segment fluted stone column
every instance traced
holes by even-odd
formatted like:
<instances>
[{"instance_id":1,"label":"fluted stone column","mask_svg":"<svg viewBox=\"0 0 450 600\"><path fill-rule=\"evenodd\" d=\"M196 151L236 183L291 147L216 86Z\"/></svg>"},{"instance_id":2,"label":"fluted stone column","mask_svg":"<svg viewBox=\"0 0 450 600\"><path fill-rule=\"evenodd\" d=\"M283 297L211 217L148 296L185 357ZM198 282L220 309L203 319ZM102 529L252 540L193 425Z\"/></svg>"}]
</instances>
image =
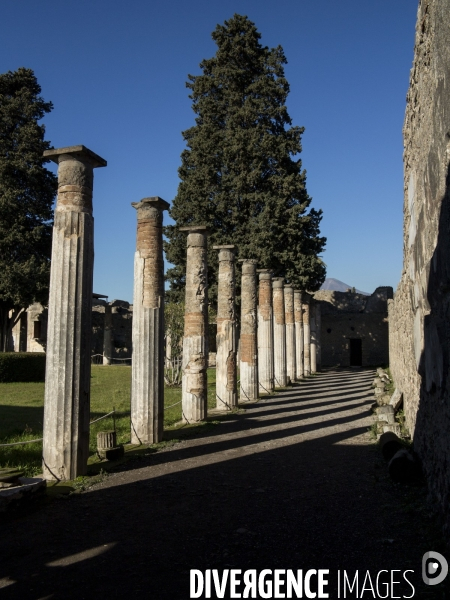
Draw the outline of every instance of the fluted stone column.
<instances>
[{"instance_id":1,"label":"fluted stone column","mask_svg":"<svg viewBox=\"0 0 450 600\"><path fill-rule=\"evenodd\" d=\"M256 261L251 259L240 260L242 264L241 291L241 321L240 344L240 397L241 401L254 400L258 398L258 372L257 349L257 317L256 313L257 307L256 278Z\"/></svg>"},{"instance_id":2,"label":"fluted stone column","mask_svg":"<svg viewBox=\"0 0 450 600\"><path fill-rule=\"evenodd\" d=\"M310 304L310 359L311 373L316 373L317 371L316 356L317 348L316 325L316 302L312 297Z\"/></svg>"},{"instance_id":3,"label":"fluted stone column","mask_svg":"<svg viewBox=\"0 0 450 600\"><path fill-rule=\"evenodd\" d=\"M315 311L316 331L316 368L319 373L321 370L321 303L316 301Z\"/></svg>"},{"instance_id":4,"label":"fluted stone column","mask_svg":"<svg viewBox=\"0 0 450 600\"><path fill-rule=\"evenodd\" d=\"M103 350L103 365L111 365L112 347L112 308L110 304L106 302L105 309L104 327Z\"/></svg>"},{"instance_id":5,"label":"fluted stone column","mask_svg":"<svg viewBox=\"0 0 450 600\"><path fill-rule=\"evenodd\" d=\"M296 379L299 380L303 378L303 346L304 342L303 323L302 298L302 290L294 290L294 310L295 332L296 354Z\"/></svg>"},{"instance_id":6,"label":"fluted stone column","mask_svg":"<svg viewBox=\"0 0 450 600\"><path fill-rule=\"evenodd\" d=\"M137 238L134 265L134 289L132 335L133 356L132 360L131 405L131 444L154 444L163 439L164 385L164 271L162 239L163 211L168 209L170 204L158 197L150 197L131 204L137 210Z\"/></svg>"},{"instance_id":7,"label":"fluted stone column","mask_svg":"<svg viewBox=\"0 0 450 600\"><path fill-rule=\"evenodd\" d=\"M303 322L304 342L304 346L303 350L304 354L304 377L311 375L310 348L311 344L310 333L310 303L311 297L308 293L303 293Z\"/></svg>"},{"instance_id":8,"label":"fluted stone column","mask_svg":"<svg viewBox=\"0 0 450 600\"><path fill-rule=\"evenodd\" d=\"M274 388L274 369L273 346L273 318L272 295L272 272L268 269L258 270L259 276L259 293L257 330L258 350L258 366L259 394L269 394L273 392Z\"/></svg>"},{"instance_id":9,"label":"fluted stone column","mask_svg":"<svg viewBox=\"0 0 450 600\"><path fill-rule=\"evenodd\" d=\"M296 378L296 357L295 334L294 305L294 290L291 284L285 284L284 289L285 314L286 334L286 366L288 383L294 382Z\"/></svg>"},{"instance_id":10,"label":"fluted stone column","mask_svg":"<svg viewBox=\"0 0 450 600\"><path fill-rule=\"evenodd\" d=\"M49 300L44 418L43 463L44 477L49 480L69 480L86 473L89 444L92 291L94 254L93 241L92 195L93 189L93 168L106 166L106 161L82 145L44 151L44 156L58 163L58 194L54 217Z\"/></svg>"},{"instance_id":11,"label":"fluted stone column","mask_svg":"<svg viewBox=\"0 0 450 600\"><path fill-rule=\"evenodd\" d=\"M207 415L207 378L208 346L207 341L208 319L207 261L207 241L208 231L207 226L193 226L181 227L180 231L187 231L187 251L185 305L185 322L183 343L182 410L183 421L194 422L204 420Z\"/></svg>"},{"instance_id":12,"label":"fluted stone column","mask_svg":"<svg viewBox=\"0 0 450 600\"><path fill-rule=\"evenodd\" d=\"M216 409L225 411L233 409L238 403L237 397L236 348L236 325L235 302L235 246L231 245L213 246L219 251L218 296L216 351Z\"/></svg>"},{"instance_id":13,"label":"fluted stone column","mask_svg":"<svg viewBox=\"0 0 450 600\"><path fill-rule=\"evenodd\" d=\"M287 383L286 345L285 307L284 300L284 278L278 277L272 280L273 298L273 324L274 346L274 382L275 388L279 388L286 387Z\"/></svg>"}]
</instances>

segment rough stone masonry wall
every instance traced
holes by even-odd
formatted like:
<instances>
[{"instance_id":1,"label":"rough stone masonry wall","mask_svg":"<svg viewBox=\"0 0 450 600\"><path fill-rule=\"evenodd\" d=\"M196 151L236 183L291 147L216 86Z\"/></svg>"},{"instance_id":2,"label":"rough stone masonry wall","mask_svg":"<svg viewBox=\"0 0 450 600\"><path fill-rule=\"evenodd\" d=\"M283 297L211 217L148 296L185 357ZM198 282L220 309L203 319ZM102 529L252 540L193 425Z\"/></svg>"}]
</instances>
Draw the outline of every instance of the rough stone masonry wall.
<instances>
[{"instance_id":1,"label":"rough stone masonry wall","mask_svg":"<svg viewBox=\"0 0 450 600\"><path fill-rule=\"evenodd\" d=\"M362 366L380 366L389 362L388 324L388 302L393 294L392 288L388 286L378 287L370 297L364 294L324 290L320 290L314 294L315 301L319 301L321 309L321 330L320 337L322 366L338 366L346 367L350 366L350 339L362 339Z\"/></svg>"},{"instance_id":2,"label":"rough stone masonry wall","mask_svg":"<svg viewBox=\"0 0 450 600\"><path fill-rule=\"evenodd\" d=\"M450 161L450 0L423 0L419 3L413 66L411 71L404 128L404 259L402 277L389 310L390 332L390 365L396 386L403 392L407 425L414 438L414 447L421 458L432 497L443 509L450 525L450 400L449 396L450 344L450 237L448 232L450 221L449 165Z\"/></svg>"}]
</instances>

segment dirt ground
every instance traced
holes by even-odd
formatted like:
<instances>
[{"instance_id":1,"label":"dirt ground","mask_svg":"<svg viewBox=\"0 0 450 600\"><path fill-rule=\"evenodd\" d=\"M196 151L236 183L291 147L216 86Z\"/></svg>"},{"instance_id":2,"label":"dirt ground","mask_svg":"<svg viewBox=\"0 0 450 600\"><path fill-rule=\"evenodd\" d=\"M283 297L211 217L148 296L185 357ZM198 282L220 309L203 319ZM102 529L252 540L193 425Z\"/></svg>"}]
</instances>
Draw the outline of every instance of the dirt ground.
<instances>
[{"instance_id":1,"label":"dirt ground","mask_svg":"<svg viewBox=\"0 0 450 600\"><path fill-rule=\"evenodd\" d=\"M387 474L387 467L370 434L373 371L340 370L323 373L276 395L242 407L246 410L206 429L203 434L127 464L87 491L58 499L27 515L9 514L1 521L0 566L0 599L126 599L185 600L190 597L190 570L224 569L288 570L328 570L326 592L329 598L449 598L442 586L424 586L421 574L423 553L436 549L435 529L422 502L426 490L392 483ZM352 582L358 570L358 584L351 592L343 587L344 572ZM368 588L367 571L374 587L378 572L379 591ZM317 576L312 573L311 588L316 588ZM233 597L228 586L224 598Z\"/></svg>"}]
</instances>

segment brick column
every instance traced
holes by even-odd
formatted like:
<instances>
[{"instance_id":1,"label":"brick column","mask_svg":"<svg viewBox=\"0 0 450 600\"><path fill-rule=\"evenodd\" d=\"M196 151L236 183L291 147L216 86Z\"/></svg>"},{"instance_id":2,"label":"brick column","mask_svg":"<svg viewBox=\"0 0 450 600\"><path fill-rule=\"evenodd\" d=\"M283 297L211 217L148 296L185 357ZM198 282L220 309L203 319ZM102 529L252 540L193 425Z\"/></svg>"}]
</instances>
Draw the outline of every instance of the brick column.
<instances>
[{"instance_id":1,"label":"brick column","mask_svg":"<svg viewBox=\"0 0 450 600\"><path fill-rule=\"evenodd\" d=\"M207 415L207 374L208 352L207 338L208 328L208 300L207 277L207 242L208 230L206 225L181 227L180 231L187 231L187 245L185 319L183 346L182 408L183 420L187 422L196 422L205 419Z\"/></svg>"},{"instance_id":2,"label":"brick column","mask_svg":"<svg viewBox=\"0 0 450 600\"><path fill-rule=\"evenodd\" d=\"M315 311L316 323L316 367L318 372L322 371L321 370L321 303L316 301Z\"/></svg>"},{"instance_id":3,"label":"brick column","mask_svg":"<svg viewBox=\"0 0 450 600\"><path fill-rule=\"evenodd\" d=\"M103 347L103 365L111 365L112 347L112 308L108 301L105 305L104 330Z\"/></svg>"},{"instance_id":4,"label":"brick column","mask_svg":"<svg viewBox=\"0 0 450 600\"><path fill-rule=\"evenodd\" d=\"M159 197L149 197L131 205L137 210L137 238L134 265L134 290L132 336L133 353L132 358L131 407L131 443L136 444L142 443L149 444L156 443L162 440L163 432L164 390L164 271L162 239L163 211L168 209L170 205Z\"/></svg>"},{"instance_id":5,"label":"brick column","mask_svg":"<svg viewBox=\"0 0 450 600\"><path fill-rule=\"evenodd\" d=\"M256 309L256 261L251 259L240 260L242 264L241 291L241 322L240 345L240 397L241 401L254 400L258 398L258 373L257 350L257 332Z\"/></svg>"},{"instance_id":6,"label":"brick column","mask_svg":"<svg viewBox=\"0 0 450 600\"><path fill-rule=\"evenodd\" d=\"M294 288L289 284L285 284L284 289L285 314L286 334L286 361L287 379L288 383L294 382L296 378L296 358L295 335L294 306Z\"/></svg>"},{"instance_id":7,"label":"brick column","mask_svg":"<svg viewBox=\"0 0 450 600\"><path fill-rule=\"evenodd\" d=\"M274 382L275 388L287 387L286 345L285 307L284 300L284 278L278 277L272 280L273 296L273 323L274 345Z\"/></svg>"},{"instance_id":8,"label":"brick column","mask_svg":"<svg viewBox=\"0 0 450 600\"><path fill-rule=\"evenodd\" d=\"M304 342L303 323L302 298L302 290L294 290L294 309L295 331L296 355L296 379L299 380L303 378L303 346Z\"/></svg>"},{"instance_id":9,"label":"brick column","mask_svg":"<svg viewBox=\"0 0 450 600\"><path fill-rule=\"evenodd\" d=\"M213 248L219 250L218 296L216 351L216 409L225 411L236 407L238 403L237 397L236 348L236 325L235 302L235 246L231 245L213 246Z\"/></svg>"},{"instance_id":10,"label":"brick column","mask_svg":"<svg viewBox=\"0 0 450 600\"><path fill-rule=\"evenodd\" d=\"M82 145L44 151L44 156L58 163L58 194L54 217L49 301L44 418L43 467L44 477L49 480L70 480L86 473L89 444L91 350L91 323L93 268L94 257L92 203L93 181L93 168L106 166L106 161Z\"/></svg>"},{"instance_id":11,"label":"brick column","mask_svg":"<svg viewBox=\"0 0 450 600\"><path fill-rule=\"evenodd\" d=\"M257 332L258 346L258 364L259 394L269 394L273 392L274 388L274 369L273 346L273 318L272 295L272 272L268 269L262 269L257 271L259 272L259 291L258 314Z\"/></svg>"},{"instance_id":12,"label":"brick column","mask_svg":"<svg viewBox=\"0 0 450 600\"><path fill-rule=\"evenodd\" d=\"M311 297L310 306L310 359L311 373L317 373L317 364L316 360L317 356L317 348L316 315L316 304L315 300Z\"/></svg>"},{"instance_id":13,"label":"brick column","mask_svg":"<svg viewBox=\"0 0 450 600\"><path fill-rule=\"evenodd\" d=\"M306 377L311 374L310 349L311 342L310 335L310 303L311 297L308 293L303 293L303 302L302 306L303 310L303 321L304 343L304 376Z\"/></svg>"}]
</instances>

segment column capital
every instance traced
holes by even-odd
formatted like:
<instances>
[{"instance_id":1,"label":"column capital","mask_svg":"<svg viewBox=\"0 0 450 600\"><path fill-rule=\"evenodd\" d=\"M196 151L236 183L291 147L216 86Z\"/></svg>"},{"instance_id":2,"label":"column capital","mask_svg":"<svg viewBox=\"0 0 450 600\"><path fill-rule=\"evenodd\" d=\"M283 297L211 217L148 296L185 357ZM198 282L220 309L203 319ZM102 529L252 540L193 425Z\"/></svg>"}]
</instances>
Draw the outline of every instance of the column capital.
<instances>
[{"instance_id":1,"label":"column capital","mask_svg":"<svg viewBox=\"0 0 450 600\"><path fill-rule=\"evenodd\" d=\"M55 149L50 149L43 152L43 156L58 164L64 160L67 160L68 158L85 160L90 162L94 168L107 166L107 161L83 145L78 145L74 146L66 147Z\"/></svg>"},{"instance_id":2,"label":"column capital","mask_svg":"<svg viewBox=\"0 0 450 600\"><path fill-rule=\"evenodd\" d=\"M138 218L145 218L146 214L146 208L154 208L162 211L170 209L170 204L161 198L156 196L157 197L148 197L144 198L138 202L132 202L130 205L138 211Z\"/></svg>"},{"instance_id":3,"label":"column capital","mask_svg":"<svg viewBox=\"0 0 450 600\"><path fill-rule=\"evenodd\" d=\"M259 275L260 279L265 279L274 277L273 276L273 270L271 269L257 269L256 272L260 274Z\"/></svg>"},{"instance_id":4,"label":"column capital","mask_svg":"<svg viewBox=\"0 0 450 600\"><path fill-rule=\"evenodd\" d=\"M284 288L284 277L274 277L276 278L272 278L272 283L274 288Z\"/></svg>"},{"instance_id":5,"label":"column capital","mask_svg":"<svg viewBox=\"0 0 450 600\"><path fill-rule=\"evenodd\" d=\"M190 225L186 226L179 227L179 231L182 231L187 233L188 234L196 234L209 235L212 233L208 226L206 225Z\"/></svg>"},{"instance_id":6,"label":"column capital","mask_svg":"<svg viewBox=\"0 0 450 600\"><path fill-rule=\"evenodd\" d=\"M255 259L239 259L238 262L242 263L242 273L243 275L247 275L256 276L256 268L257 260Z\"/></svg>"}]
</instances>

